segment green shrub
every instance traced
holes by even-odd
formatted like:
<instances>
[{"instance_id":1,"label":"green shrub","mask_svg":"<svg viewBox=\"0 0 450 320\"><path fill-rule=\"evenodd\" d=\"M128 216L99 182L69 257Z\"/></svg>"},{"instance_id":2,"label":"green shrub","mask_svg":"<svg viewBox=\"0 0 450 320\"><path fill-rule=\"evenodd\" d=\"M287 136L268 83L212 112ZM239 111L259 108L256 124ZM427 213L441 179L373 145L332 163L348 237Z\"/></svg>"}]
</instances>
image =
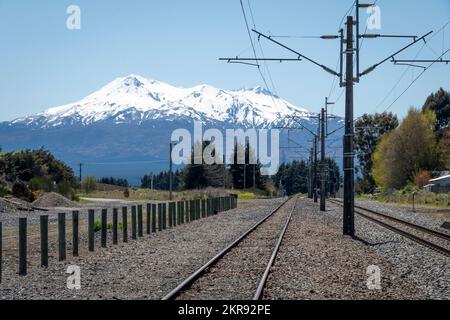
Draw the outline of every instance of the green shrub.
<instances>
[{"instance_id":1,"label":"green shrub","mask_svg":"<svg viewBox=\"0 0 450 320\"><path fill-rule=\"evenodd\" d=\"M87 194L92 192L96 190L97 184L96 179L94 176L90 176L88 177L87 177L82 181L81 186L82 188Z\"/></svg>"},{"instance_id":2,"label":"green shrub","mask_svg":"<svg viewBox=\"0 0 450 320\"><path fill-rule=\"evenodd\" d=\"M16 181L13 185L12 189L12 193L14 197L30 202L32 202L35 200L34 196L32 192L24 182L20 181Z\"/></svg>"},{"instance_id":3,"label":"green shrub","mask_svg":"<svg viewBox=\"0 0 450 320\"><path fill-rule=\"evenodd\" d=\"M255 194L254 193L244 192L246 193L241 193L239 196L239 198L246 199L253 199L255 198Z\"/></svg>"},{"instance_id":4,"label":"green shrub","mask_svg":"<svg viewBox=\"0 0 450 320\"><path fill-rule=\"evenodd\" d=\"M54 188L53 187L53 183L51 179L47 177L35 177L29 181L29 188L33 191L37 191L52 192Z\"/></svg>"},{"instance_id":5,"label":"green shrub","mask_svg":"<svg viewBox=\"0 0 450 320\"><path fill-rule=\"evenodd\" d=\"M99 221L95 221L94 224L94 232L97 232L101 230L101 222Z\"/></svg>"},{"instance_id":6,"label":"green shrub","mask_svg":"<svg viewBox=\"0 0 450 320\"><path fill-rule=\"evenodd\" d=\"M72 189L72 185L70 182L62 181L59 184L58 182L57 189L56 187L58 193L64 196L69 199L73 199L74 195L75 197L75 192L73 188Z\"/></svg>"},{"instance_id":7,"label":"green shrub","mask_svg":"<svg viewBox=\"0 0 450 320\"><path fill-rule=\"evenodd\" d=\"M94 232L97 232L101 230L102 229L102 225L100 221L95 221L94 224ZM113 224L112 223L108 223L107 226L107 230L111 230L113 228ZM122 224L119 224L119 228L120 226Z\"/></svg>"},{"instance_id":8,"label":"green shrub","mask_svg":"<svg viewBox=\"0 0 450 320\"><path fill-rule=\"evenodd\" d=\"M0 197L3 197L11 194L11 192L9 190L2 186L0 186Z\"/></svg>"}]
</instances>

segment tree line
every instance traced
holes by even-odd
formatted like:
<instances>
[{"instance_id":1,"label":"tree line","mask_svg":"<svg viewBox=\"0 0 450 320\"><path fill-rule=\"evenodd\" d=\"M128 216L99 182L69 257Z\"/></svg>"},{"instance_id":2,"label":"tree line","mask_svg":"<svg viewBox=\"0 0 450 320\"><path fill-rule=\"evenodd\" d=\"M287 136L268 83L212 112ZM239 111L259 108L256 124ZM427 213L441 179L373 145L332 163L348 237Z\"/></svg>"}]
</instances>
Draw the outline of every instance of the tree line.
<instances>
[{"instance_id":1,"label":"tree line","mask_svg":"<svg viewBox=\"0 0 450 320\"><path fill-rule=\"evenodd\" d=\"M204 161L200 164L193 164L196 162L191 160L191 164L182 169L175 171L173 175L173 190L182 190L203 189L207 187L223 188L246 189L253 188L262 190L266 190L268 179L261 175L261 166L260 162L253 158L253 153L248 143L245 144L245 158L242 164L238 164L237 157L238 144L235 145L232 164L227 165L217 159L215 164L206 164ZM146 174L141 180L141 188L151 188L153 179L153 189L169 190L169 171L163 171L156 175L152 174ZM205 140L202 144L203 151L213 143ZM216 157L214 148L212 146L212 158ZM191 155L191 159L194 159L194 153L192 149Z\"/></svg>"},{"instance_id":2,"label":"tree line","mask_svg":"<svg viewBox=\"0 0 450 320\"><path fill-rule=\"evenodd\" d=\"M377 187L388 189L400 189L408 185L415 185L420 188L431 179L433 171L442 171L450 168L450 93L441 88L438 92L429 95L421 109L414 108L410 109L405 119L400 123L395 115L391 113L373 114L374 115L364 114L355 124L355 146L359 162L358 192L373 193Z\"/></svg>"},{"instance_id":3,"label":"tree line","mask_svg":"<svg viewBox=\"0 0 450 320\"><path fill-rule=\"evenodd\" d=\"M312 176L313 172L309 163L305 161L294 161L291 163L285 163L281 164L277 173L273 178L274 184L278 189L285 191L288 196L300 193L306 194L312 186ZM326 158L326 169L327 179L326 190L327 194L333 195L339 190L342 179L339 167L335 160L331 158ZM316 179L317 183L316 187L319 187L320 173L319 171Z\"/></svg>"}]
</instances>

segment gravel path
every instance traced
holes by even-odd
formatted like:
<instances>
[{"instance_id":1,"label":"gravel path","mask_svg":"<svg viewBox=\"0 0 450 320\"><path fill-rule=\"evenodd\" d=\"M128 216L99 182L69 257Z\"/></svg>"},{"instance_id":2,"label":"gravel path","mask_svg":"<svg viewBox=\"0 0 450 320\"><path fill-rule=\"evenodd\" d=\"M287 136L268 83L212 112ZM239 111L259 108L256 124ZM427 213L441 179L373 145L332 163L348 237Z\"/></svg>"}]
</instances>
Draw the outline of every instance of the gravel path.
<instances>
[{"instance_id":1,"label":"gravel path","mask_svg":"<svg viewBox=\"0 0 450 320\"><path fill-rule=\"evenodd\" d=\"M301 199L287 232L266 287L265 294L265 299L315 299L323 300L330 299L415 299L424 298L423 294L410 279L402 277L391 263L381 254L373 250L371 246L341 235L342 229L337 210L319 214L318 207L309 200ZM381 290L372 290L368 288L367 283L368 279L367 268L372 265L380 267L381 273Z\"/></svg>"},{"instance_id":2,"label":"gravel path","mask_svg":"<svg viewBox=\"0 0 450 320\"><path fill-rule=\"evenodd\" d=\"M228 253L215 265L211 268L186 291L181 294L179 299L184 300L251 300L253 297L269 260L277 239L292 209L295 200L291 200L255 230L237 246Z\"/></svg>"},{"instance_id":3,"label":"gravel path","mask_svg":"<svg viewBox=\"0 0 450 320\"><path fill-rule=\"evenodd\" d=\"M57 262L53 248L48 270L38 267L39 262L38 247L30 248L33 253L29 258L30 262L28 275L22 278L17 275L17 258L9 255L4 258L3 281L0 285L0 299L160 299L190 274L210 259L238 236L280 204L284 200L257 200L246 206L187 224L135 241L130 239L130 243L112 247L109 236L107 250L96 247L96 251L93 255L85 252L85 240L80 258L71 258L65 262ZM67 277L66 270L69 265L78 265L81 269L81 290L69 290L66 286Z\"/></svg>"}]
</instances>

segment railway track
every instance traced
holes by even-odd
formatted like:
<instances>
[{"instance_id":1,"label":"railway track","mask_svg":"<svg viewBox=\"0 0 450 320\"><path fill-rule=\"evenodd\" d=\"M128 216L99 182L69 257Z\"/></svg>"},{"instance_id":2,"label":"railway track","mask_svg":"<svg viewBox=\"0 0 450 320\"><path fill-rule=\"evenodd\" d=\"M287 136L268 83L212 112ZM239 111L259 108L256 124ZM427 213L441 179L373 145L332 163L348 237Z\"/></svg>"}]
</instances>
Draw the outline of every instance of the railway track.
<instances>
[{"instance_id":1,"label":"railway track","mask_svg":"<svg viewBox=\"0 0 450 320\"><path fill-rule=\"evenodd\" d=\"M446 234L400 219L378 212L374 210L355 205L355 213L364 218L383 227L419 244L445 256L450 257L450 236ZM336 200L330 200L332 203L343 206L343 202ZM415 231L415 234L404 229L405 227ZM434 243L437 241L445 244L446 246ZM417 232L425 236L429 239L417 235ZM384 221L389 221L395 225L390 224ZM433 239L432 241L428 240Z\"/></svg>"},{"instance_id":2,"label":"railway track","mask_svg":"<svg viewBox=\"0 0 450 320\"><path fill-rule=\"evenodd\" d=\"M277 239L273 248L272 253L268 262L257 285L254 289L253 301L262 299L265 287L271 268L275 261L278 252L280 248L285 234L293 215L296 205L297 199L288 199L285 201L234 241L204 265L194 272L174 289L161 299L164 300L172 300L176 299L190 290L192 286L202 278L208 276L216 277L218 274L220 277L220 272L211 272L212 268L216 268L221 261L229 254L236 253L243 244L245 240L252 236L254 236L257 231L271 223L276 224L273 220L277 218L277 213L289 203L294 200L294 203L290 209L287 208L288 212L286 221L282 225L281 232L279 227L277 230ZM235 260L236 262L244 261L249 257L244 257L237 255ZM228 281L225 278L225 283Z\"/></svg>"}]
</instances>

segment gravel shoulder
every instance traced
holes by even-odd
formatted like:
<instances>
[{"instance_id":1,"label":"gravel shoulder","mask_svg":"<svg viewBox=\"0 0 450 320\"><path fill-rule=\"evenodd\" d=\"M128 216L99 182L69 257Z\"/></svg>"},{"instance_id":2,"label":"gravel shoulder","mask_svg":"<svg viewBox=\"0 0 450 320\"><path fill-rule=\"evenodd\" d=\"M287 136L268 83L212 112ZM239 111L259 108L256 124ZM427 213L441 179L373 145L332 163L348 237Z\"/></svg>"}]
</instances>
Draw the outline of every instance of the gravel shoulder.
<instances>
[{"instance_id":1,"label":"gravel shoulder","mask_svg":"<svg viewBox=\"0 0 450 320\"><path fill-rule=\"evenodd\" d=\"M442 228L443 222L450 222L450 214L447 219L442 215L437 216L429 213L415 212L411 209L390 204L386 204L371 200L361 199L357 199L355 202L356 205L370 209L401 219L444 233L450 234L450 230Z\"/></svg>"},{"instance_id":2,"label":"gravel shoulder","mask_svg":"<svg viewBox=\"0 0 450 320\"><path fill-rule=\"evenodd\" d=\"M420 299L426 297L411 278L404 277L386 257L373 249L372 245L362 241L355 241L348 237L342 236L342 229L339 217L340 212L335 208L325 213L320 213L317 206L308 199L300 199L298 205L269 278L265 294L266 299L318 300L343 299L369 300L374 299ZM369 277L367 271L369 266L376 266L380 268L381 274L381 289L370 289L367 285Z\"/></svg>"},{"instance_id":3,"label":"gravel shoulder","mask_svg":"<svg viewBox=\"0 0 450 320\"><path fill-rule=\"evenodd\" d=\"M17 276L17 255L8 255L4 257L3 270L3 281L0 285L0 299L139 299L160 299L180 282L215 255L220 250L279 205L284 200L256 200L250 204L221 214L176 227L138 240L116 246L111 246L111 237L108 238L108 248L104 249L96 248L96 253L86 253L86 239L81 239L82 252L80 258L70 258L64 262L57 262L54 245L51 250L50 266L47 270L39 267L38 246L29 249L29 260L28 275L24 277ZM81 271L81 290L69 290L66 285L69 275L65 273L69 265L78 265Z\"/></svg>"}]
</instances>

